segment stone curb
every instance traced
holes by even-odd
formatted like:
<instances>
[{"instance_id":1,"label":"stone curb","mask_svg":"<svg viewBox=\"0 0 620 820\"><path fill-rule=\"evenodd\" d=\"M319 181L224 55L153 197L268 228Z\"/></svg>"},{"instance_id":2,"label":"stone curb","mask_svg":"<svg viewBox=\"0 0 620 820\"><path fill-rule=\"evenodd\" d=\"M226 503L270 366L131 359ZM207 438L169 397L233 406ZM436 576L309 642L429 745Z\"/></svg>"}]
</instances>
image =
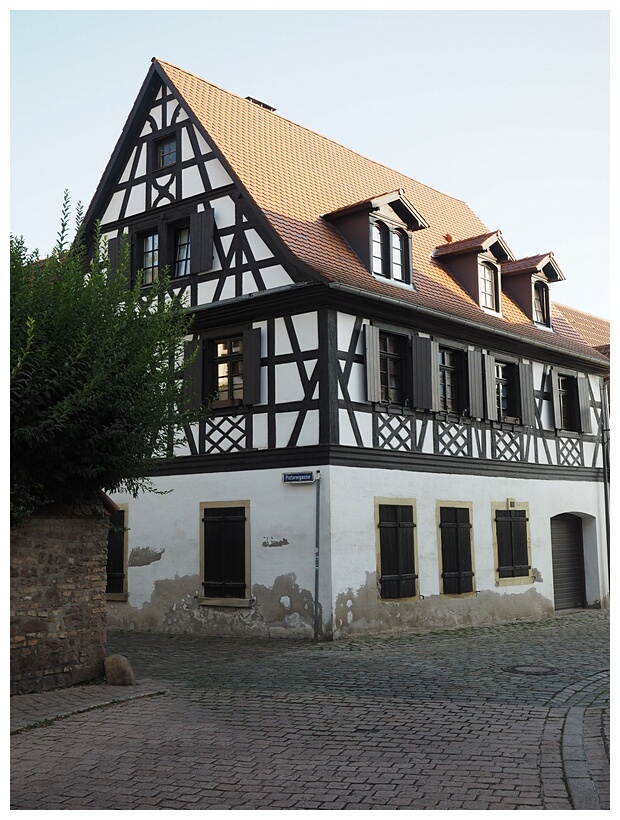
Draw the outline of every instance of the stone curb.
<instances>
[{"instance_id":1,"label":"stone curb","mask_svg":"<svg viewBox=\"0 0 620 820\"><path fill-rule=\"evenodd\" d=\"M41 725L95 709L136 699L164 694L169 690L169 683L159 682L151 680L141 680L133 686L85 685L39 693L11 696L10 705L10 735L31 729Z\"/></svg>"}]
</instances>

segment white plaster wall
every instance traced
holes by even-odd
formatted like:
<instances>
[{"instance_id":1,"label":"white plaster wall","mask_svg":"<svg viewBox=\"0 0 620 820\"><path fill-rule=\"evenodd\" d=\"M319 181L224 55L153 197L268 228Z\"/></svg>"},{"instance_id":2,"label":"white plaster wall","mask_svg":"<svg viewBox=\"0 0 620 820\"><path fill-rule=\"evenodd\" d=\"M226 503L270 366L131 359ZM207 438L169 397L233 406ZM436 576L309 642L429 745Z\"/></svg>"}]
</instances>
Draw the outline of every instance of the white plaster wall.
<instances>
[{"instance_id":1,"label":"white plaster wall","mask_svg":"<svg viewBox=\"0 0 620 820\"><path fill-rule=\"evenodd\" d=\"M158 490L171 492L165 495L146 493L134 500L129 494L117 493L113 497L116 502L128 504L128 554L137 547L146 547L157 552L163 550L160 559L145 567L128 567L128 604L139 609L152 598L156 581L186 576L199 576L200 566L201 502L250 500L251 583L272 587L276 577L293 573L299 586L314 593L316 529L316 483L304 485L284 485L281 473L300 470L300 468L284 469L161 477L154 482ZM322 557L320 598L327 613L331 611L331 578L329 570L329 497L328 484L329 468L317 465L310 468L321 472L321 531ZM195 594L202 595L199 587Z\"/></svg>"},{"instance_id":2,"label":"white plaster wall","mask_svg":"<svg viewBox=\"0 0 620 820\"><path fill-rule=\"evenodd\" d=\"M475 586L478 591L489 590L502 594L526 592L532 586L553 603L553 593L550 530L550 517L567 512L589 515L597 519L597 554L589 556L587 571L590 578L589 587L603 585L603 593L607 590L605 563L604 514L602 485L592 482L525 480L507 478L407 472L394 470L348 468L333 466L331 472L332 583L334 600L339 593L361 588L367 582L367 574L376 572L376 538L374 516L374 498L416 499L419 576L420 593L425 596L439 594L439 550L436 519L436 502L470 501L473 505L472 535L474 544ZM493 524L491 504L509 498L529 505L532 565L542 579L531 585L496 586L493 546Z\"/></svg>"}]
</instances>

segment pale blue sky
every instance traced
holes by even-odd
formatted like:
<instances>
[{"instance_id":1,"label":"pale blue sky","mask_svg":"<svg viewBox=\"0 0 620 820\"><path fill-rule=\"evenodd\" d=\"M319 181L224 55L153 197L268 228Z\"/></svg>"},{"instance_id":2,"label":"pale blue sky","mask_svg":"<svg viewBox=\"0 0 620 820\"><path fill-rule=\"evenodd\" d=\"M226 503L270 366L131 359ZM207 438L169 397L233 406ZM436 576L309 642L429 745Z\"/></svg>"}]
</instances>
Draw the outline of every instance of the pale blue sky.
<instances>
[{"instance_id":1,"label":"pale blue sky","mask_svg":"<svg viewBox=\"0 0 620 820\"><path fill-rule=\"evenodd\" d=\"M233 93L266 101L281 115L467 203L492 230L498 228L517 257L552 251L568 281L552 285L552 299L610 318L609 275L609 99L609 11L145 11L11 11L11 154L11 233L24 236L28 246L47 254L55 242L63 190L68 187L73 200L89 204L154 55L173 63Z\"/></svg>"}]
</instances>

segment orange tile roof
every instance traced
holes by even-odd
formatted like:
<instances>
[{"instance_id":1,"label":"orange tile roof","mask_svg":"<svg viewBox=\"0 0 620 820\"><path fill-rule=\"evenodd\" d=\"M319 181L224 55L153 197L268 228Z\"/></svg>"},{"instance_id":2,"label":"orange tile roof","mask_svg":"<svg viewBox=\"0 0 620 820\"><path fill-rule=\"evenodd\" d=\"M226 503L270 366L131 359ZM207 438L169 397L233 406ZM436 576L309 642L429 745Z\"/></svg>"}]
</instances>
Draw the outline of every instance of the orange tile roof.
<instances>
[{"instance_id":1,"label":"orange tile roof","mask_svg":"<svg viewBox=\"0 0 620 820\"><path fill-rule=\"evenodd\" d=\"M527 338L546 346L597 358L597 354L571 337L552 335L538 329L509 297L503 296L503 317L490 316L480 309L473 299L440 263L431 258L432 251L444 243L448 233L457 241L488 234L488 229L466 204L376 162L252 102L221 89L169 63L153 58L165 79L177 90L289 251L304 265L321 275L326 280L374 294L387 296L431 310ZM412 233L413 278L417 290L409 290L374 278L333 225L321 216L397 189L403 189L404 194L430 226Z\"/></svg>"},{"instance_id":2,"label":"orange tile roof","mask_svg":"<svg viewBox=\"0 0 620 820\"><path fill-rule=\"evenodd\" d=\"M604 352L603 348L607 348L605 355L609 355L610 337L610 321L601 318L568 306L552 302L552 313L554 321L559 317L569 324L575 334L588 345Z\"/></svg>"}]
</instances>

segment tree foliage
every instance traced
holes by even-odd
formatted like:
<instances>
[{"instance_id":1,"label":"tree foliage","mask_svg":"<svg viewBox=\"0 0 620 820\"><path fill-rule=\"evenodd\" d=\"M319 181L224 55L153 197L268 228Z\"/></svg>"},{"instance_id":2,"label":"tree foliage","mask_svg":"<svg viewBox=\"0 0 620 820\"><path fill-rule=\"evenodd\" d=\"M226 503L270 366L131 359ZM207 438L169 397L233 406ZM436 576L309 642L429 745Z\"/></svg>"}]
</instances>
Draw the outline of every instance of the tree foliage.
<instances>
[{"instance_id":1,"label":"tree foliage","mask_svg":"<svg viewBox=\"0 0 620 820\"><path fill-rule=\"evenodd\" d=\"M183 344L190 322L178 298L169 296L166 272L149 288L127 287L128 248L122 248L117 270L110 270L106 244L96 227L91 262L80 229L81 213L78 205L78 233L74 243L67 244L69 201L66 193L58 241L50 257L42 260L28 250L22 237L10 239L11 283L11 348L10 371L11 445L11 521L17 524L37 507L51 503L91 503L99 491L129 491L134 495L154 487L148 477L162 460L170 457L174 446L184 440L183 426L193 420L182 394Z\"/></svg>"}]
</instances>

